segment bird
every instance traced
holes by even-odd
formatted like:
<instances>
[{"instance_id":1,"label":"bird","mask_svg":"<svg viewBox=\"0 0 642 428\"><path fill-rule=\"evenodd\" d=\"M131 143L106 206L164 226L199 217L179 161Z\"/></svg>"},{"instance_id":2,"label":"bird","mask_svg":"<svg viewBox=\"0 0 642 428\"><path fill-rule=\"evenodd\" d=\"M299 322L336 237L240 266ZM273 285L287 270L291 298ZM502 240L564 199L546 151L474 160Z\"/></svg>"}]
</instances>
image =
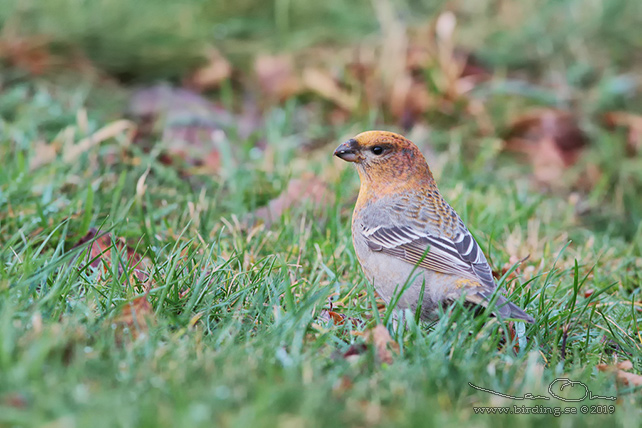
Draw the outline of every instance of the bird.
<instances>
[{"instance_id":1,"label":"bird","mask_svg":"<svg viewBox=\"0 0 642 428\"><path fill-rule=\"evenodd\" d=\"M387 305L396 293L403 292L396 303L398 309L411 309L414 313L421 302L420 318L425 321L437 321L441 310L462 298L465 305L481 310L487 306L496 293L493 316L533 323L535 319L498 292L490 266L480 247L458 214L441 196L426 159L416 145L401 135L385 131L365 131L335 148L334 155L355 165L360 179L360 188L352 218L352 234L354 249L365 276Z\"/></svg>"}]
</instances>

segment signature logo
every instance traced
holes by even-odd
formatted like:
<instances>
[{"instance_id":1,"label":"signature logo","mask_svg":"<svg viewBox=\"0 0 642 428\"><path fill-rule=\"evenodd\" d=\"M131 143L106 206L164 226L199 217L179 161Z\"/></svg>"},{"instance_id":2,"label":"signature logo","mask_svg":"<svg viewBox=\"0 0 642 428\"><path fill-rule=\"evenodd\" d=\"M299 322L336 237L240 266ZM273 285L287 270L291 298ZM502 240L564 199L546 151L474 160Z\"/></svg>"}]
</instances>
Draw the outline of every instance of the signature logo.
<instances>
[{"instance_id":1,"label":"signature logo","mask_svg":"<svg viewBox=\"0 0 642 428\"><path fill-rule=\"evenodd\" d=\"M609 400L614 401L618 397L593 395L586 384L580 381L574 381L567 378L557 378L549 384L548 391L551 397L527 393L522 396L513 396L489 389L480 387L468 382L469 386L477 390L513 400L550 400L552 397L565 402L580 402L586 399L593 400ZM576 387L579 387L570 393L570 397L564 397L560 395L566 389L569 391Z\"/></svg>"}]
</instances>

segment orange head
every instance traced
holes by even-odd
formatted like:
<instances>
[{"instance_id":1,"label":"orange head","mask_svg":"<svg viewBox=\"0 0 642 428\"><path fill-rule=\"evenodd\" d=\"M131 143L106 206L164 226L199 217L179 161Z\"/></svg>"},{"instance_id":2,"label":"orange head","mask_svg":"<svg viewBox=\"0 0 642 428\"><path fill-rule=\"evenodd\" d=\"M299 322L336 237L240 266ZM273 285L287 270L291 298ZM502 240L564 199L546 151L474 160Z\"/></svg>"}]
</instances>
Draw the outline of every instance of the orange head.
<instances>
[{"instance_id":1,"label":"orange head","mask_svg":"<svg viewBox=\"0 0 642 428\"><path fill-rule=\"evenodd\" d=\"M362 190L368 193L372 192L380 196L388 194L402 192L408 189L420 189L434 186L434 181L430 170L423 155L416 145L402 136L391 132L379 131L368 131L362 133L342 144L335 150L334 155L346 161L355 163L361 180Z\"/></svg>"}]
</instances>

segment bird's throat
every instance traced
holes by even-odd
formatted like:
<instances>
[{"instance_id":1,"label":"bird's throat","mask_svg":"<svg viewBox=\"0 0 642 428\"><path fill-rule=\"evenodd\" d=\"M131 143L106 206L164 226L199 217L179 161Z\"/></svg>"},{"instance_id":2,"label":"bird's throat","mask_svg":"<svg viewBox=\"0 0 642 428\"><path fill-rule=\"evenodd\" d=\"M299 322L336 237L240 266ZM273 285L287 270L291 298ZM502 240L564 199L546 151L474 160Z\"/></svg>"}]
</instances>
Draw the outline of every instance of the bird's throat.
<instances>
[{"instance_id":1,"label":"bird's throat","mask_svg":"<svg viewBox=\"0 0 642 428\"><path fill-rule=\"evenodd\" d=\"M360 179L361 184L357 201L355 208L359 209L368 204L383 198L388 198L400 195L418 192L428 192L433 191L438 192L436 184L430 171L426 165L426 171L417 172L412 170L401 171L393 175L389 174L377 174L378 171L358 165L357 169Z\"/></svg>"}]
</instances>

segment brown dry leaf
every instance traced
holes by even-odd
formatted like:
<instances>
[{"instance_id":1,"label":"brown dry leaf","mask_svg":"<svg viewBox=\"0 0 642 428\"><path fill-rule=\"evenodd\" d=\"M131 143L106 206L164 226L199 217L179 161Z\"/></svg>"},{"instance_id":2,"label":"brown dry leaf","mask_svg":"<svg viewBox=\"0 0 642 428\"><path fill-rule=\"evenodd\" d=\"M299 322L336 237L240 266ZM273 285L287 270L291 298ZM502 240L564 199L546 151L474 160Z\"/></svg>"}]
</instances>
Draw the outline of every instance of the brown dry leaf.
<instances>
[{"instance_id":1,"label":"brown dry leaf","mask_svg":"<svg viewBox=\"0 0 642 428\"><path fill-rule=\"evenodd\" d=\"M373 2L374 9L381 31L381 38L379 42L377 58L373 65L378 76L378 84L382 91L381 101L385 99L396 91L393 87L397 86L396 92L399 94L405 92L402 88L408 84L403 82L408 77L407 68L407 60L409 41L408 27L406 22L401 18L397 12L395 3L387 0L378 0ZM397 95L398 98L403 95Z\"/></svg>"},{"instance_id":2,"label":"brown dry leaf","mask_svg":"<svg viewBox=\"0 0 642 428\"><path fill-rule=\"evenodd\" d=\"M259 85L268 100L281 101L304 90L312 92L334 104L339 110L332 113L328 119L334 123L341 123L346 120L345 112L352 112L357 109L382 108L388 111L407 128L426 118L424 114L432 109L449 114L467 113L463 109L471 99L466 93L481 81L490 78L490 73L480 65L473 55L460 49L456 42L456 18L452 12L443 12L435 22L418 29L409 27L405 20L401 19L394 2L383 0L373 3L381 31L381 37L343 48L325 48L317 47L300 51L295 55L265 55L257 57L254 66ZM427 85L426 73L431 75L431 85ZM297 65L302 65L302 73L298 73ZM478 120L486 118L479 114Z\"/></svg>"},{"instance_id":3,"label":"brown dry leaf","mask_svg":"<svg viewBox=\"0 0 642 428\"><path fill-rule=\"evenodd\" d=\"M376 355L379 361L383 363L390 364L393 362L393 354L399 354L399 345L393 341L386 327L380 324L372 329L366 331L365 336L366 343L369 343L373 345L375 349Z\"/></svg>"},{"instance_id":4,"label":"brown dry leaf","mask_svg":"<svg viewBox=\"0 0 642 428\"><path fill-rule=\"evenodd\" d=\"M517 339L517 333L515 329L515 324L512 320L507 323L507 331L511 341L516 344L513 347L513 351L516 355L519 354L520 347L519 346L519 342ZM502 350L506 346L506 342L502 338L502 340L498 345L498 350Z\"/></svg>"},{"instance_id":5,"label":"brown dry leaf","mask_svg":"<svg viewBox=\"0 0 642 428\"><path fill-rule=\"evenodd\" d=\"M426 86L425 82L421 82L413 81L407 97L407 112L414 117L418 117L430 109L433 104L432 98Z\"/></svg>"},{"instance_id":6,"label":"brown dry leaf","mask_svg":"<svg viewBox=\"0 0 642 428\"><path fill-rule=\"evenodd\" d=\"M623 370L631 370L633 369L633 365L631 361L627 360L625 361L619 362L616 366L618 369Z\"/></svg>"},{"instance_id":7,"label":"brown dry leaf","mask_svg":"<svg viewBox=\"0 0 642 428\"><path fill-rule=\"evenodd\" d=\"M353 381L348 376L344 375L335 382L332 388L332 391L335 396L342 396L346 392L350 391L353 386Z\"/></svg>"},{"instance_id":8,"label":"brown dry leaf","mask_svg":"<svg viewBox=\"0 0 642 428\"><path fill-rule=\"evenodd\" d=\"M565 163L560 152L557 148L555 141L552 138L546 137L540 141L537 151L534 152L531 158L535 180L544 184L553 184L562 178L565 168Z\"/></svg>"},{"instance_id":9,"label":"brown dry leaf","mask_svg":"<svg viewBox=\"0 0 642 428\"><path fill-rule=\"evenodd\" d=\"M279 101L283 101L298 93L301 89L301 84L299 79L295 72L294 63L292 56L283 54L274 56L270 55L261 55L256 58L254 68L260 86L263 92L270 98Z\"/></svg>"},{"instance_id":10,"label":"brown dry leaf","mask_svg":"<svg viewBox=\"0 0 642 428\"><path fill-rule=\"evenodd\" d=\"M578 190L582 190L586 192L589 192L594 189L595 185L602 179L603 173L599 166L592 162L588 162L583 168L580 175L576 178L575 187Z\"/></svg>"},{"instance_id":11,"label":"brown dry leaf","mask_svg":"<svg viewBox=\"0 0 642 428\"><path fill-rule=\"evenodd\" d=\"M345 89L327 72L317 68L306 68L303 72L303 84L307 89L316 93L322 97L334 103L338 106L348 111L356 110L358 103L357 97L351 94Z\"/></svg>"},{"instance_id":12,"label":"brown dry leaf","mask_svg":"<svg viewBox=\"0 0 642 428\"><path fill-rule=\"evenodd\" d=\"M459 59L463 66L460 73L460 79L474 78L478 82L489 79L492 74L491 70L484 64L480 60L474 53L468 52L458 48L454 52L455 57Z\"/></svg>"},{"instance_id":13,"label":"brown dry leaf","mask_svg":"<svg viewBox=\"0 0 642 428\"><path fill-rule=\"evenodd\" d=\"M316 176L310 173L306 173L300 178L294 179L290 181L286 190L279 196L269 202L267 206L258 209L251 215L255 218L261 219L268 225L280 218L285 211L295 206L299 206L308 201L318 206L332 204L334 199L334 195L323 180Z\"/></svg>"},{"instance_id":14,"label":"brown dry leaf","mask_svg":"<svg viewBox=\"0 0 642 428\"><path fill-rule=\"evenodd\" d=\"M77 143L70 146L63 147L63 160L68 163L75 161L78 157L92 148L109 139L125 134L128 142L132 140L137 126L133 122L126 120L118 120L108 124L98 130L88 137L82 139Z\"/></svg>"},{"instance_id":15,"label":"brown dry leaf","mask_svg":"<svg viewBox=\"0 0 642 428\"><path fill-rule=\"evenodd\" d=\"M364 354L367 350L367 345L366 345L362 343L356 343L358 344L353 344L343 353L342 357L346 359L350 357L356 356Z\"/></svg>"},{"instance_id":16,"label":"brown dry leaf","mask_svg":"<svg viewBox=\"0 0 642 428\"><path fill-rule=\"evenodd\" d=\"M187 89L177 88L162 84L138 89L133 94L129 102L128 113L137 118L149 118L153 119L162 118L169 120L174 118L178 115L186 115L191 118L203 120L209 118L217 124L232 125L235 117L225 110L218 107L200 94Z\"/></svg>"},{"instance_id":17,"label":"brown dry leaf","mask_svg":"<svg viewBox=\"0 0 642 428\"><path fill-rule=\"evenodd\" d=\"M333 321L334 325L343 325L345 322L346 316L342 314L329 310L323 309L319 315L319 319L320 318L328 323L331 319Z\"/></svg>"},{"instance_id":18,"label":"brown dry leaf","mask_svg":"<svg viewBox=\"0 0 642 428\"><path fill-rule=\"evenodd\" d=\"M374 2L376 12L382 31L381 40L371 46L360 46L347 66L347 75L354 86L353 92L361 95L361 101L368 106L385 107L406 129L424 119L425 113L431 110L438 110L446 114L461 114L460 102L464 106L476 100L465 95L474 87L491 76L490 72L481 66L474 56L458 47L456 41L456 16L451 12L447 11L439 15L437 19L429 25L410 29L404 21L396 18L395 7L390 1ZM426 72L431 76L431 88L427 86ZM481 115L475 115L477 120L487 120ZM489 127L484 123L484 129Z\"/></svg>"},{"instance_id":19,"label":"brown dry leaf","mask_svg":"<svg viewBox=\"0 0 642 428\"><path fill-rule=\"evenodd\" d=\"M577 120L571 112L552 109L538 109L523 115L513 121L505 138L507 150L526 154L532 162L535 177L538 182L549 185L554 185L560 179L567 168L575 164L588 143L588 139L577 123Z\"/></svg>"},{"instance_id":20,"label":"brown dry leaf","mask_svg":"<svg viewBox=\"0 0 642 428\"><path fill-rule=\"evenodd\" d=\"M637 374L628 372L627 370L632 370L634 365L629 361L624 361L612 366L605 364L598 364L597 367L598 370L604 372L610 372L616 374L616 380L627 386L642 386L642 375Z\"/></svg>"},{"instance_id":21,"label":"brown dry leaf","mask_svg":"<svg viewBox=\"0 0 642 428\"><path fill-rule=\"evenodd\" d=\"M448 99L456 99L460 94L457 85L463 67L459 60L455 55L455 33L457 22L455 15L450 11L445 11L438 16L435 25L437 58L439 66L443 79L441 89Z\"/></svg>"},{"instance_id":22,"label":"brown dry leaf","mask_svg":"<svg viewBox=\"0 0 642 428\"><path fill-rule=\"evenodd\" d=\"M516 278L521 272L521 264L531 256L529 255L521 259L514 255L511 255L508 262L505 263L500 270L493 270L492 273L495 279L499 280L502 277L515 265L517 265L514 271L510 273L506 280L508 282L512 279Z\"/></svg>"},{"instance_id":23,"label":"brown dry leaf","mask_svg":"<svg viewBox=\"0 0 642 428\"><path fill-rule=\"evenodd\" d=\"M332 126L337 127L342 126L349 122L351 118L351 113L339 107L335 107L329 112L328 117L328 124Z\"/></svg>"},{"instance_id":24,"label":"brown dry leaf","mask_svg":"<svg viewBox=\"0 0 642 428\"><path fill-rule=\"evenodd\" d=\"M224 128L236 126L240 120L223 108L216 105L197 93L186 89L176 88L165 85L157 85L136 91L130 101L129 112L140 126L135 140L149 151L160 137L165 149L160 159L167 164L173 164L176 158L184 160L187 165L203 173L216 173L220 166L220 145L226 143Z\"/></svg>"},{"instance_id":25,"label":"brown dry leaf","mask_svg":"<svg viewBox=\"0 0 642 428\"><path fill-rule=\"evenodd\" d=\"M458 100L473 101L473 98L463 98L481 82L487 80L491 77L491 72L483 66L472 53L459 47L457 41L457 17L452 11L445 11L439 15L431 26L420 30L411 39L408 60L408 69L414 71L413 75L422 74L427 70L431 70L436 88L441 98L434 106L443 111L448 112L453 109L452 102Z\"/></svg>"},{"instance_id":26,"label":"brown dry leaf","mask_svg":"<svg viewBox=\"0 0 642 428\"><path fill-rule=\"evenodd\" d=\"M29 401L25 395L21 393L17 392L12 392L4 395L0 401L3 405L9 407L19 409L26 409L29 405Z\"/></svg>"},{"instance_id":27,"label":"brown dry leaf","mask_svg":"<svg viewBox=\"0 0 642 428\"><path fill-rule=\"evenodd\" d=\"M37 141L34 145L34 156L30 159L29 168L32 172L33 171L42 166L48 164L52 162L56 159L57 153L57 145L53 143L49 144L43 141Z\"/></svg>"},{"instance_id":28,"label":"brown dry leaf","mask_svg":"<svg viewBox=\"0 0 642 428\"><path fill-rule=\"evenodd\" d=\"M402 118L408 109L408 100L413 84L411 76L407 75L403 75L396 79L391 86L389 100L389 104L390 112L397 118Z\"/></svg>"},{"instance_id":29,"label":"brown dry leaf","mask_svg":"<svg viewBox=\"0 0 642 428\"><path fill-rule=\"evenodd\" d=\"M340 325L344 324L346 316L333 311L328 311L328 314L332 319L335 325Z\"/></svg>"},{"instance_id":30,"label":"brown dry leaf","mask_svg":"<svg viewBox=\"0 0 642 428\"><path fill-rule=\"evenodd\" d=\"M604 119L607 126L611 128L620 127L628 128L628 137L626 149L629 156L633 156L637 155L642 147L642 115L638 115L626 112L618 111L605 114Z\"/></svg>"},{"instance_id":31,"label":"brown dry leaf","mask_svg":"<svg viewBox=\"0 0 642 428\"><path fill-rule=\"evenodd\" d=\"M376 61L377 57L374 47L361 45L357 47L353 52L350 59L346 63L346 77L357 84L360 91L363 103L367 106L379 106L384 98L383 86L382 86ZM345 110L341 109L344 114Z\"/></svg>"},{"instance_id":32,"label":"brown dry leaf","mask_svg":"<svg viewBox=\"0 0 642 428\"><path fill-rule=\"evenodd\" d=\"M569 166L575 163L580 153L588 145L588 139L580 128L574 115L567 111L551 109L537 109L522 115L513 121L509 128L506 139L508 149L529 154L536 152L543 139L551 139L565 166Z\"/></svg>"},{"instance_id":33,"label":"brown dry leaf","mask_svg":"<svg viewBox=\"0 0 642 428\"><path fill-rule=\"evenodd\" d=\"M0 42L0 59L5 59L10 65L25 70L34 75L42 75L53 65L54 59L50 51L50 42L49 38L42 36L21 36L16 33L15 25L8 24L4 30ZM12 28L7 30L8 26Z\"/></svg>"},{"instance_id":34,"label":"brown dry leaf","mask_svg":"<svg viewBox=\"0 0 642 428\"><path fill-rule=\"evenodd\" d=\"M622 370L618 370L617 375L617 379L624 384L630 386L642 386L642 375L637 374L628 372Z\"/></svg>"},{"instance_id":35,"label":"brown dry leaf","mask_svg":"<svg viewBox=\"0 0 642 428\"><path fill-rule=\"evenodd\" d=\"M95 268L101 267L105 273L112 267L111 250L113 244L120 250L125 250L127 258L124 262L126 266L135 278L141 283L146 283L149 278L148 268L149 260L142 257L134 251L134 249L127 245L123 238L115 238L110 233L106 233L99 236L97 229L91 228L86 235L81 238L74 246L73 248L81 246L89 242L87 259L91 260L90 265ZM122 273L125 266L119 266L119 274Z\"/></svg>"},{"instance_id":36,"label":"brown dry leaf","mask_svg":"<svg viewBox=\"0 0 642 428\"><path fill-rule=\"evenodd\" d=\"M221 85L221 83L230 78L232 71L232 67L229 61L215 48L210 48L207 54L208 61L207 64L198 69L190 76L186 80L185 85L199 91L217 88Z\"/></svg>"},{"instance_id":37,"label":"brown dry leaf","mask_svg":"<svg viewBox=\"0 0 642 428\"><path fill-rule=\"evenodd\" d=\"M106 140L124 135L127 144L132 140L136 130L136 126L133 122L126 120L118 120L104 126L89 136L74 144L74 136L77 129L71 126L63 130L56 139L49 143L39 142L36 143L34 156L30 161L30 170L34 170L55 160L59 151L62 151L63 159L66 163L72 163L80 156Z\"/></svg>"},{"instance_id":38,"label":"brown dry leaf","mask_svg":"<svg viewBox=\"0 0 642 428\"><path fill-rule=\"evenodd\" d=\"M362 326L366 323L362 320L357 318L349 317L343 314L327 309L322 309L318 317L321 320L327 323L331 321L337 326L343 325L348 322L355 326Z\"/></svg>"},{"instance_id":39,"label":"brown dry leaf","mask_svg":"<svg viewBox=\"0 0 642 428\"><path fill-rule=\"evenodd\" d=\"M115 324L117 337L122 341L125 332L129 331L133 339L135 340L145 334L149 328L149 324L153 322L154 316L154 312L146 294L136 298L124 306L119 314L113 318L111 322Z\"/></svg>"}]
</instances>

